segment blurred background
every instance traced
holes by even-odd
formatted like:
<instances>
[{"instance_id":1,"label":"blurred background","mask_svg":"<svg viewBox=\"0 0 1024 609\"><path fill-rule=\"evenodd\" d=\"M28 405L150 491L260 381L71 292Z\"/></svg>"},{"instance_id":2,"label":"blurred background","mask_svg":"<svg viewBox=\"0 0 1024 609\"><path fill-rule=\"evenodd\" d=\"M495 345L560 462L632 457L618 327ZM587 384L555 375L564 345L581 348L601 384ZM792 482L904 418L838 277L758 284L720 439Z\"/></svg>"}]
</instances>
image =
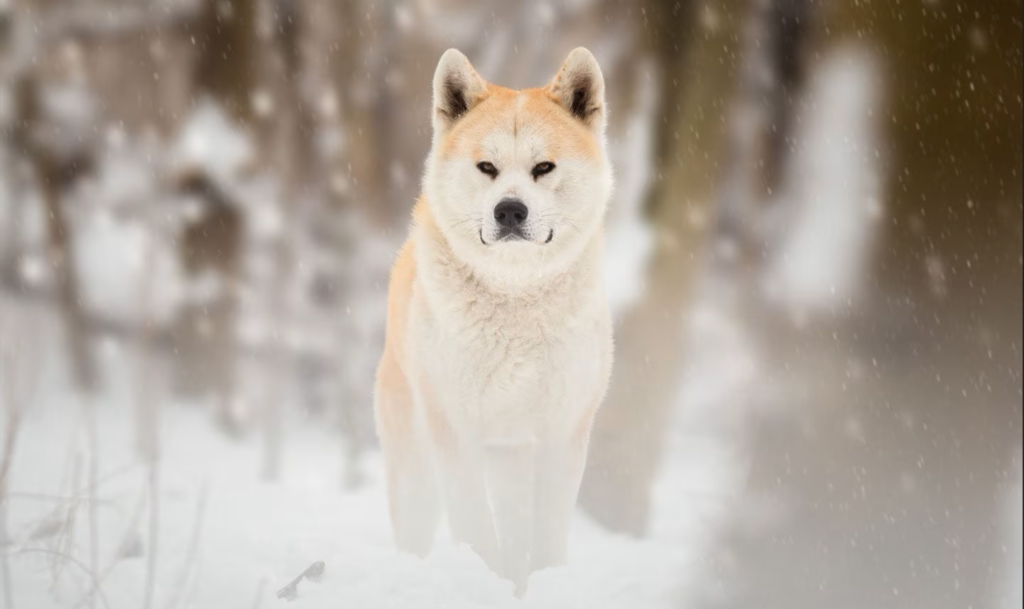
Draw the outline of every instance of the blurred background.
<instances>
[{"instance_id":1,"label":"blurred background","mask_svg":"<svg viewBox=\"0 0 1024 609\"><path fill-rule=\"evenodd\" d=\"M1021 606L1022 228L1022 2L1014 0L0 0L0 607L274 606L274 593L315 560L326 559L327 580L298 586L300 606L572 607L1000 609ZM573 47L591 48L605 71L617 191L609 217L609 290L616 321L617 358L611 389L595 429L571 568L539 576L524 603L456 548L424 564L392 556L372 420L372 379L382 345L388 268L403 239L430 141L430 82L439 54L453 45L467 54L485 79L510 87L543 86Z\"/></svg>"}]
</instances>

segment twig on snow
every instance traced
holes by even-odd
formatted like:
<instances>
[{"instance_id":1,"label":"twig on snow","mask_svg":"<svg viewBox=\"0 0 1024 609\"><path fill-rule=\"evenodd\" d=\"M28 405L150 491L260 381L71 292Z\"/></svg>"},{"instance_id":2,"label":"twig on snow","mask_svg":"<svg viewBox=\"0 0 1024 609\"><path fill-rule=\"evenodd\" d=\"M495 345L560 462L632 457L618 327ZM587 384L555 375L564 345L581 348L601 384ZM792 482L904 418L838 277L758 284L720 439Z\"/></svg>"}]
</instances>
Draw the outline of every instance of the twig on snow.
<instances>
[{"instance_id":1,"label":"twig on snow","mask_svg":"<svg viewBox=\"0 0 1024 609\"><path fill-rule=\"evenodd\" d=\"M316 561L286 586L277 592L277 598L292 601L298 599L298 586L304 578L315 583L319 582L325 570L325 563L322 561Z\"/></svg>"}]
</instances>

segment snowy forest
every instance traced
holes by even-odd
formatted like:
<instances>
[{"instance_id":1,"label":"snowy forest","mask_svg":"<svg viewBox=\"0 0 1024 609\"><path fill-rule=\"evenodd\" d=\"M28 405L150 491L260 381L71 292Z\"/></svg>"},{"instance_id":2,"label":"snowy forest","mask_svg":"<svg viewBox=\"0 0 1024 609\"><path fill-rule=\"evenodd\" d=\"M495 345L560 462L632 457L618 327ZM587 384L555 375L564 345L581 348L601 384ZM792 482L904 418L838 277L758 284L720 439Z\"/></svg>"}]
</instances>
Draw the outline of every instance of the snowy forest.
<instances>
[{"instance_id":1,"label":"snowy forest","mask_svg":"<svg viewBox=\"0 0 1024 609\"><path fill-rule=\"evenodd\" d=\"M741 609L1008 609L1022 605L1022 164L1022 0L0 0L0 609L438 608ZM443 541L426 561L397 553L392 542L372 409L373 376L383 345L388 271L405 236L431 137L431 76L443 51L458 47L488 81L514 88L543 86L577 45L591 48L604 72L616 189L607 221L607 276L617 344L611 387L596 420L566 567L536 573L521 600L467 548Z\"/></svg>"}]
</instances>

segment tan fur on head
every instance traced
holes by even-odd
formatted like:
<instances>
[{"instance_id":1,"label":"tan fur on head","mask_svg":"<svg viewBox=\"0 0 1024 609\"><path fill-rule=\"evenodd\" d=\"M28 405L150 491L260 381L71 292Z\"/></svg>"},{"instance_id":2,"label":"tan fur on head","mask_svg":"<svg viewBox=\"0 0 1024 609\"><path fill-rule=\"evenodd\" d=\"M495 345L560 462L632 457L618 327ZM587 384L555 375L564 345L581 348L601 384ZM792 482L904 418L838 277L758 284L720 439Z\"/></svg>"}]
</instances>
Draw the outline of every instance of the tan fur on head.
<instances>
[{"instance_id":1,"label":"tan fur on head","mask_svg":"<svg viewBox=\"0 0 1024 609\"><path fill-rule=\"evenodd\" d=\"M442 56L434 76L434 146L427 166L424 184L431 215L446 245L465 263L494 285L523 286L554 276L579 255L600 228L612 189L612 175L604 146L605 119L604 80L595 58L585 49L575 49L546 87L516 91L485 82L461 52L451 49ZM499 242L493 208L504 198L519 198L529 209L524 241ZM552 173L537 177L530 174L539 163L553 163ZM495 176L484 175L478 167L482 163L489 163L497 172Z\"/></svg>"}]
</instances>

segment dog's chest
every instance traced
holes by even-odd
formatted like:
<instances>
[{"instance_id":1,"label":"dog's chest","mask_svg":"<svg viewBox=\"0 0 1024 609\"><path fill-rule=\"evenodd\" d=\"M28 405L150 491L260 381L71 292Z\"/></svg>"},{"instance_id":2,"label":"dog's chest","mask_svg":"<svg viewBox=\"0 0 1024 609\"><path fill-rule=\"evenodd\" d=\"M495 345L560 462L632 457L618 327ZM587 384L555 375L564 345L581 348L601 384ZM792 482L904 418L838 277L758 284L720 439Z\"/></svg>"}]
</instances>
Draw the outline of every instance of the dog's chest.
<instances>
[{"instance_id":1,"label":"dog's chest","mask_svg":"<svg viewBox=\"0 0 1024 609\"><path fill-rule=\"evenodd\" d=\"M477 423L486 428L494 426L504 433L514 429L526 434L537 430L537 426L559 425L574 420L580 410L591 405L600 383L604 342L598 307L588 306L581 302L585 295L557 291L546 298L530 301L483 296L451 300L421 315L414 323L423 379L440 405L458 425Z\"/></svg>"}]
</instances>

